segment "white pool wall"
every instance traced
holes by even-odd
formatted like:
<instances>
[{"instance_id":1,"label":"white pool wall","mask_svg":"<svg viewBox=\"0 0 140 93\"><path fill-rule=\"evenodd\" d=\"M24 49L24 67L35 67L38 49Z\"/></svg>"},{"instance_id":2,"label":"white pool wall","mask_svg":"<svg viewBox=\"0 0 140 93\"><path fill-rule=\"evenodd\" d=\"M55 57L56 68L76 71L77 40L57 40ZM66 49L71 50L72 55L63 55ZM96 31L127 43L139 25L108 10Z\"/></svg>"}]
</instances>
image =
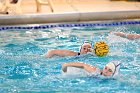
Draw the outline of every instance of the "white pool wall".
<instances>
[{"instance_id":1,"label":"white pool wall","mask_svg":"<svg viewBox=\"0 0 140 93\"><path fill-rule=\"evenodd\" d=\"M21 24L19 25L24 24L36 24L49 23L53 23L70 22L80 22L85 21L83 22L88 21L95 21L112 20L116 20L133 19L140 19L140 11L117 11L113 12L87 12L71 13L60 13L54 14L56 13L50 14L32 14L16 15L1 15L0 18L0 25L14 25Z\"/></svg>"}]
</instances>

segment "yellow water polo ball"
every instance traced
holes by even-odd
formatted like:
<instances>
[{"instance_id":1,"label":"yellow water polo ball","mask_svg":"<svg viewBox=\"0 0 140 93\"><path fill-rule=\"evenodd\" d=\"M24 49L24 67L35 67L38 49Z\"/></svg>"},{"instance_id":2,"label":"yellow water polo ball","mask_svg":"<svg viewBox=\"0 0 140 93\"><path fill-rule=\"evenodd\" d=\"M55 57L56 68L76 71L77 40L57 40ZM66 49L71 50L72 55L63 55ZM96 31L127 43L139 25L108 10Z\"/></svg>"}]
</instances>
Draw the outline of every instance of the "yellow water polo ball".
<instances>
[{"instance_id":1,"label":"yellow water polo ball","mask_svg":"<svg viewBox=\"0 0 140 93\"><path fill-rule=\"evenodd\" d=\"M109 46L105 43L107 42L101 41L100 42L96 42L94 45L94 53L98 56L102 57L107 55L109 51Z\"/></svg>"}]
</instances>

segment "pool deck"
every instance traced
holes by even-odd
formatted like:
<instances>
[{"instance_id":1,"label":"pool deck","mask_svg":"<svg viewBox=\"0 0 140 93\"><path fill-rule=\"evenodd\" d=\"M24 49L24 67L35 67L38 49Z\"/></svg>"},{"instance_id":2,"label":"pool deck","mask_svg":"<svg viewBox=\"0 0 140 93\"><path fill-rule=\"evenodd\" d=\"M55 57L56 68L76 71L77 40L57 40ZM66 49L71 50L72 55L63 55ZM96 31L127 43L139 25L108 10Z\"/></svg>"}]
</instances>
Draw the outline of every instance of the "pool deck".
<instances>
[{"instance_id":1,"label":"pool deck","mask_svg":"<svg viewBox=\"0 0 140 93\"><path fill-rule=\"evenodd\" d=\"M63 13L70 12L68 13L73 12L97 12L114 11L131 11L140 10L140 2L136 2L128 1L124 0L122 1L118 0L120 1L103 0L50 0L52 3L52 7L54 11L52 12L51 11L50 7L48 6L50 5L42 5L41 8L41 12L37 12L36 9L37 11L36 1L34 0L22 0L21 4L21 8L22 14L29 14L44 13ZM48 1L46 0L41 0L46 2ZM0 8L1 10L1 6L0 4Z\"/></svg>"},{"instance_id":2,"label":"pool deck","mask_svg":"<svg viewBox=\"0 0 140 93\"><path fill-rule=\"evenodd\" d=\"M41 11L39 12L37 12L36 0L22 0L21 5L21 9L22 13L18 14L18 13L11 14L13 13L6 15L8 14L1 14L0 17L0 25L5 25L24 24L29 24L44 23L48 23L67 22L74 22L89 21L108 20L115 20L122 19L120 20L127 19L140 19L140 2L125 1L119 1L101 0L50 0L51 2L51 6L53 9L53 13L49 5L42 5L41 7ZM46 1L48 0L44 0L42 1ZM15 9L17 9L16 7Z\"/></svg>"},{"instance_id":3,"label":"pool deck","mask_svg":"<svg viewBox=\"0 0 140 93\"><path fill-rule=\"evenodd\" d=\"M140 10L140 2L121 1L117 1L103 0L51 0L53 3L53 8L54 12L53 13L57 13L74 12L98 12L115 11L131 11ZM30 14L37 13L36 10L36 5L35 0L23 0L22 3L22 8L23 14ZM50 9L48 5L42 5L42 9L40 13L52 13Z\"/></svg>"}]
</instances>

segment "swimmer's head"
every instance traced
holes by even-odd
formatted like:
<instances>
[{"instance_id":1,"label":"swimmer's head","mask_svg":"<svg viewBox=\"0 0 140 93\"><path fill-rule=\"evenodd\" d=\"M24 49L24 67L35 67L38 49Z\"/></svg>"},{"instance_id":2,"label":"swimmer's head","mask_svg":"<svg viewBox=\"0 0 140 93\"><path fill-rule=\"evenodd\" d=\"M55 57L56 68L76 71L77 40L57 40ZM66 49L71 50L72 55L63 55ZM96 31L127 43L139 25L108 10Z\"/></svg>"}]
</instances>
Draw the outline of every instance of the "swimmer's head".
<instances>
[{"instance_id":1,"label":"swimmer's head","mask_svg":"<svg viewBox=\"0 0 140 93\"><path fill-rule=\"evenodd\" d=\"M120 67L120 62L110 62L107 64L106 65L104 68L102 72L102 75L107 76L113 76L113 77L117 75L118 75Z\"/></svg>"},{"instance_id":2,"label":"swimmer's head","mask_svg":"<svg viewBox=\"0 0 140 93\"><path fill-rule=\"evenodd\" d=\"M89 42L85 42L81 45L80 54L88 54L86 53L91 52L92 44Z\"/></svg>"}]
</instances>

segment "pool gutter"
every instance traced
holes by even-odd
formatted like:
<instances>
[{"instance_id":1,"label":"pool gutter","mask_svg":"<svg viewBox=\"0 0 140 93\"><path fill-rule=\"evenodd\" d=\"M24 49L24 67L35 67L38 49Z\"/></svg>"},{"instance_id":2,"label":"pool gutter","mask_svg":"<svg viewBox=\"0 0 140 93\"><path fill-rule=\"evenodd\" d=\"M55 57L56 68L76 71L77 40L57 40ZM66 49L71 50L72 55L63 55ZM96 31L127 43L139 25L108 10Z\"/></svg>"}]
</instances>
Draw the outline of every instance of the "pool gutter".
<instances>
[{"instance_id":1,"label":"pool gutter","mask_svg":"<svg viewBox=\"0 0 140 93\"><path fill-rule=\"evenodd\" d=\"M116 20L133 19L140 19L140 11L114 11L112 12L86 12L70 13L63 13L57 14L53 13L49 14L32 14L16 15L0 15L0 25L14 25L21 24L19 25L26 24L36 24L49 23L53 23L70 22L80 22L85 21L83 22L88 21L95 21L112 20Z\"/></svg>"}]
</instances>

